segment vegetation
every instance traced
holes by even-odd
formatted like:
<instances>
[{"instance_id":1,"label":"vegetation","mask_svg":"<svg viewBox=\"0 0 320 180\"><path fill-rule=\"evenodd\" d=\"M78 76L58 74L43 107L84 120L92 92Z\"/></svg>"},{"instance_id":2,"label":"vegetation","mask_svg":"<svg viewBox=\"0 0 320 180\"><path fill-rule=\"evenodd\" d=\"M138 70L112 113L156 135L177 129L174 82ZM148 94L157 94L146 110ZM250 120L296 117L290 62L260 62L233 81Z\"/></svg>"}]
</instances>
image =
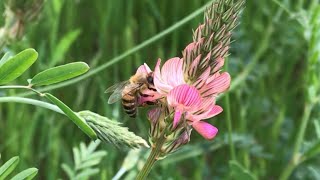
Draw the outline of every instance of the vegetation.
<instances>
[{"instance_id":1,"label":"vegetation","mask_svg":"<svg viewBox=\"0 0 320 180\"><path fill-rule=\"evenodd\" d=\"M88 110L118 121L143 138L148 139L149 123L145 115L146 111L140 111L136 119L129 118L123 111L120 103L112 105L107 104L108 96L104 93L105 89L118 82L127 80L144 61L153 68L158 57L163 60L182 55L181 51L192 41L192 31L202 22L204 6L211 1L195 0L176 1L163 0L159 1L152 0L130 1L118 0L80 1L6 0L0 2L0 13L4 16L0 20L0 57L6 60L8 55L14 55L28 48L34 48L38 53L37 61L26 71L19 77L11 76L10 82L0 74L0 85L28 85L27 79L33 78L37 93L23 89L0 89L0 171L8 161L13 163L12 170L28 173L38 179L61 179L91 176L95 179L131 179L135 177L146 159L147 149L143 148L133 151L125 146L118 147L108 143L90 143L91 139L63 115L35 106L26 105L20 102L31 103L37 100L53 103L62 101L76 112ZM259 0L246 2L240 20L240 24L233 32L231 48L225 66L232 78L230 90L219 97L218 101L225 111L209 121L220 129L214 141L206 141L196 133L192 133L191 142L156 164L149 175L150 179L231 179L320 179L320 107L320 5L318 1ZM37 74L51 68L80 61L86 62L91 68L85 75L53 81L43 81L43 75ZM37 95L45 92L49 94L47 99ZM85 162L89 162L89 166L81 167ZM83 144L76 148L84 140L88 146ZM89 135L91 129L85 126ZM56 98L50 98L53 93Z\"/></svg>"}]
</instances>

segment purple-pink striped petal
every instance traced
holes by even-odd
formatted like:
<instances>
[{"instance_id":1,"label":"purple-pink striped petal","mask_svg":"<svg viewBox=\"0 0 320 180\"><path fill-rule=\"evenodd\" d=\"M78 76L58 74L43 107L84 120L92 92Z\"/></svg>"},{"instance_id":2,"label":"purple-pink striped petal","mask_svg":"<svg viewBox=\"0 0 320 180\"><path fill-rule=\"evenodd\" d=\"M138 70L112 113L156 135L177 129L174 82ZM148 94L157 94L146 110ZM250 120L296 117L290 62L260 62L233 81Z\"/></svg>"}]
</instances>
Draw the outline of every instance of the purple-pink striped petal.
<instances>
[{"instance_id":1,"label":"purple-pink striped petal","mask_svg":"<svg viewBox=\"0 0 320 180\"><path fill-rule=\"evenodd\" d=\"M219 114L223 111L222 107L218 105L214 105L210 110L204 119L207 119L215 116Z\"/></svg>"},{"instance_id":2,"label":"purple-pink striped petal","mask_svg":"<svg viewBox=\"0 0 320 180\"><path fill-rule=\"evenodd\" d=\"M224 64L224 58L220 57L218 57L215 61L215 65L213 69L213 72L215 72L221 69L221 68Z\"/></svg>"},{"instance_id":3,"label":"purple-pink striped petal","mask_svg":"<svg viewBox=\"0 0 320 180\"><path fill-rule=\"evenodd\" d=\"M190 67L189 68L189 74L190 76L194 76L195 72L196 74L197 68L199 65L199 63L201 59L201 54L197 56L193 61Z\"/></svg>"},{"instance_id":4,"label":"purple-pink striped petal","mask_svg":"<svg viewBox=\"0 0 320 180\"><path fill-rule=\"evenodd\" d=\"M177 106L179 105L189 109L192 107L200 105L201 101L201 97L198 91L195 87L187 85L188 84L182 84L184 85L180 85L172 89L169 93L167 97L167 102L168 100L169 105L173 106Z\"/></svg>"},{"instance_id":5,"label":"purple-pink striped petal","mask_svg":"<svg viewBox=\"0 0 320 180\"><path fill-rule=\"evenodd\" d=\"M208 140L212 140L216 135L218 133L218 129L210 124L206 122L200 121L197 122L192 125L195 130L202 136L206 139Z\"/></svg>"},{"instance_id":6,"label":"purple-pink striped petal","mask_svg":"<svg viewBox=\"0 0 320 180\"><path fill-rule=\"evenodd\" d=\"M209 66L199 77L197 81L193 84L197 89L201 89L201 88L206 82L210 74L210 72L211 68Z\"/></svg>"},{"instance_id":7,"label":"purple-pink striped petal","mask_svg":"<svg viewBox=\"0 0 320 180\"><path fill-rule=\"evenodd\" d=\"M176 87L170 91L167 97L168 104L174 109L175 113L173 123L173 128L174 128L179 124L182 114L190 112L190 113L199 107L201 103L201 97L199 93L195 87L184 84Z\"/></svg>"},{"instance_id":8,"label":"purple-pink striped petal","mask_svg":"<svg viewBox=\"0 0 320 180\"><path fill-rule=\"evenodd\" d=\"M207 96L214 94L218 94L223 92L227 90L230 86L231 78L229 74L230 73L224 72L207 84L205 89L201 89L201 92L206 92L202 94L204 97Z\"/></svg>"}]
</instances>

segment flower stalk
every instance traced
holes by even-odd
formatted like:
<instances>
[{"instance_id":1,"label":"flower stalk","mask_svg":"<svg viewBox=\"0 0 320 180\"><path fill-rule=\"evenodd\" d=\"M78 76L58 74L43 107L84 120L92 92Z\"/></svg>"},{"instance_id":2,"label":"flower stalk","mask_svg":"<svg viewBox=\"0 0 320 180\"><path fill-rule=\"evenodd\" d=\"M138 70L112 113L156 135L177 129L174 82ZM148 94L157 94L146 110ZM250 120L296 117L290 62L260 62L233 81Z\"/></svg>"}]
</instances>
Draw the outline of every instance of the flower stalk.
<instances>
[{"instance_id":1,"label":"flower stalk","mask_svg":"<svg viewBox=\"0 0 320 180\"><path fill-rule=\"evenodd\" d=\"M164 129L163 131L158 139L157 139L155 144L153 144L152 149L149 156L148 157L143 167L139 173L138 174L136 178L136 180L143 180L147 177L156 161L158 160L162 152L162 150L161 150L166 140L164 133L165 131Z\"/></svg>"}]
</instances>

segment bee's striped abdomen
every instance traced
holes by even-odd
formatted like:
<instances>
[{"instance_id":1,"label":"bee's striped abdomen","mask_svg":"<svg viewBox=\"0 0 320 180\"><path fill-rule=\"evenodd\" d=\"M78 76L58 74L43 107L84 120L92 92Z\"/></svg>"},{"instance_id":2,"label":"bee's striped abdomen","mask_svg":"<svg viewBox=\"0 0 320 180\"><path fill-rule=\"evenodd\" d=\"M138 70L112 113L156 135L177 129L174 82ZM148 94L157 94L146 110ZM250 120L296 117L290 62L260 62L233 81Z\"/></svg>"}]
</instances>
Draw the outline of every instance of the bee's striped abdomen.
<instances>
[{"instance_id":1,"label":"bee's striped abdomen","mask_svg":"<svg viewBox=\"0 0 320 180\"><path fill-rule=\"evenodd\" d=\"M137 107L136 96L134 92L130 92L126 94L122 97L122 103L124 110L129 116L133 118L136 117L137 109Z\"/></svg>"}]
</instances>

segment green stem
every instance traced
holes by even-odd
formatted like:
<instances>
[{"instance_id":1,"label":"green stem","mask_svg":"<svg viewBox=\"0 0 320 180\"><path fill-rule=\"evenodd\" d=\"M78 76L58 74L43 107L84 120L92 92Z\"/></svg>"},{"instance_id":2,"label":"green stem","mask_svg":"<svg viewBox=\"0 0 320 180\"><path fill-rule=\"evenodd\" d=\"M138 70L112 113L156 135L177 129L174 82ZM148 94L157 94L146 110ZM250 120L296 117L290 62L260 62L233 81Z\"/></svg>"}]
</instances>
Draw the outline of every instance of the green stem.
<instances>
[{"instance_id":1,"label":"green stem","mask_svg":"<svg viewBox=\"0 0 320 180\"><path fill-rule=\"evenodd\" d=\"M142 169L138 174L136 178L136 180L142 180L146 179L146 178L150 172L153 166L158 159L161 152L161 149L166 139L164 136L164 133L162 133L162 134L158 140L157 140L155 145L152 148L152 150L147 160Z\"/></svg>"},{"instance_id":2,"label":"green stem","mask_svg":"<svg viewBox=\"0 0 320 180\"><path fill-rule=\"evenodd\" d=\"M107 68L120 61L125 59L128 56L138 51L164 37L188 22L193 19L200 14L202 14L205 9L212 1L211 1L206 4L189 15L158 34L150 38L138 45L128 50L116 57L110 60L108 60L103 64L83 75L76 78L53 85L42 88L39 89L39 92L42 92L51 90L67 86L76 83L96 74ZM16 96L27 96L32 95L29 93L25 93L23 94L19 94Z\"/></svg>"},{"instance_id":3,"label":"green stem","mask_svg":"<svg viewBox=\"0 0 320 180\"><path fill-rule=\"evenodd\" d=\"M310 103L310 104L305 105L304 111L300 127L296 141L294 147L292 156L290 161L286 168L284 170L280 177L280 180L286 180L289 178L293 171L300 162L300 155L299 151L301 147L305 133L307 127L308 121L309 123L310 115L312 110L313 104Z\"/></svg>"},{"instance_id":4,"label":"green stem","mask_svg":"<svg viewBox=\"0 0 320 180\"><path fill-rule=\"evenodd\" d=\"M59 108L55 105L45 102L37 100L27 98L17 97L0 97L0 103L7 102L14 102L18 103L29 104L44 108L54 111L59 113L64 114L61 110L60 108Z\"/></svg>"},{"instance_id":5,"label":"green stem","mask_svg":"<svg viewBox=\"0 0 320 180\"><path fill-rule=\"evenodd\" d=\"M0 89L26 89L30 90L30 87L29 86L15 85L9 85L5 86L0 86Z\"/></svg>"},{"instance_id":6,"label":"green stem","mask_svg":"<svg viewBox=\"0 0 320 180\"><path fill-rule=\"evenodd\" d=\"M42 96L42 93L34 89L30 86L15 85L9 85L5 86L0 86L0 89L25 89L30 90L36 93L41 96Z\"/></svg>"},{"instance_id":7,"label":"green stem","mask_svg":"<svg viewBox=\"0 0 320 180\"><path fill-rule=\"evenodd\" d=\"M225 99L225 103L226 103L225 107L226 113L226 117L228 133L228 140L230 151L230 155L232 160L235 160L236 158L236 156L233 142L232 137L232 128L231 113L230 104L229 93L227 93ZM226 63L225 68L226 71L228 71L228 63Z\"/></svg>"}]
</instances>

